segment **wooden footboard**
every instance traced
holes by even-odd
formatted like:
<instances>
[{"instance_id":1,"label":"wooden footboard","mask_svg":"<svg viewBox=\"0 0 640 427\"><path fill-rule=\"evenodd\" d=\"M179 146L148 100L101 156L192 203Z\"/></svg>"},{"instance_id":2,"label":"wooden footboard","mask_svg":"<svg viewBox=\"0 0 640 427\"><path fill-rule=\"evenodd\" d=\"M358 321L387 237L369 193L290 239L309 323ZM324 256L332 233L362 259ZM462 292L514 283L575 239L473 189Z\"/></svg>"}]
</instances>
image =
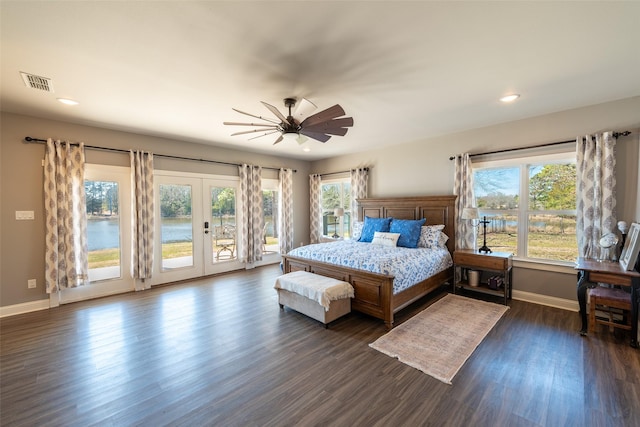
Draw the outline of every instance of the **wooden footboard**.
<instances>
[{"instance_id":1,"label":"wooden footboard","mask_svg":"<svg viewBox=\"0 0 640 427\"><path fill-rule=\"evenodd\" d=\"M393 276L369 272L287 255L283 255L283 267L285 273L302 270L348 282L354 287L355 296L351 304L351 309L367 314L384 321L389 330L393 327L395 313L410 304L441 286L452 279L453 269L448 269L393 296Z\"/></svg>"}]
</instances>

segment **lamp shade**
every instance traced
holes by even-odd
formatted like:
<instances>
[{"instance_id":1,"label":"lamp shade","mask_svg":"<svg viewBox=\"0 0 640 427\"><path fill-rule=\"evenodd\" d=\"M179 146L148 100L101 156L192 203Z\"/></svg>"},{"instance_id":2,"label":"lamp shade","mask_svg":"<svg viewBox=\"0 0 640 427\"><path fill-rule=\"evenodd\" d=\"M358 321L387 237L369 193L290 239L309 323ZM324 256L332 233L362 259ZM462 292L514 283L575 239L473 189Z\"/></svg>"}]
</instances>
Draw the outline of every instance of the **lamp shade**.
<instances>
[{"instance_id":1,"label":"lamp shade","mask_svg":"<svg viewBox=\"0 0 640 427\"><path fill-rule=\"evenodd\" d=\"M478 209L476 208L463 208L461 218L465 220L472 220L477 219L479 218Z\"/></svg>"},{"instance_id":2,"label":"lamp shade","mask_svg":"<svg viewBox=\"0 0 640 427\"><path fill-rule=\"evenodd\" d=\"M344 209L342 208L338 208L334 209L334 216L339 217L343 216L344 214Z\"/></svg>"},{"instance_id":3,"label":"lamp shade","mask_svg":"<svg viewBox=\"0 0 640 427\"><path fill-rule=\"evenodd\" d=\"M286 132L282 134L283 138L288 141L297 141L299 136L299 134L295 132Z\"/></svg>"}]
</instances>

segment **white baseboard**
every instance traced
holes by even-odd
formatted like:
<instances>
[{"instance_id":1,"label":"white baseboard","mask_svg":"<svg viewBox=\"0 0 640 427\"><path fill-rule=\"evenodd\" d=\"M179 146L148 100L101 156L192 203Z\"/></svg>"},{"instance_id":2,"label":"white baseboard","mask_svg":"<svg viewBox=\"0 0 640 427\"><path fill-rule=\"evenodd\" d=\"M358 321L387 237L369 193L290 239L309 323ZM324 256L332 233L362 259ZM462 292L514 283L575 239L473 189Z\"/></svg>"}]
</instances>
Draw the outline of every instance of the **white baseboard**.
<instances>
[{"instance_id":1,"label":"white baseboard","mask_svg":"<svg viewBox=\"0 0 640 427\"><path fill-rule=\"evenodd\" d=\"M513 290L512 299L518 300L567 310L577 312L579 311L578 300L571 300L555 297L533 293L523 291Z\"/></svg>"},{"instance_id":2,"label":"white baseboard","mask_svg":"<svg viewBox=\"0 0 640 427\"><path fill-rule=\"evenodd\" d=\"M577 312L580 310L577 301L538 294L523 291L513 290L513 299L567 310ZM51 308L49 299L32 302L0 307L0 318L15 315Z\"/></svg>"},{"instance_id":3,"label":"white baseboard","mask_svg":"<svg viewBox=\"0 0 640 427\"><path fill-rule=\"evenodd\" d=\"M31 302L12 305L8 306L0 307L0 318L10 316L36 311L42 310L50 308L50 304L49 299L40 300Z\"/></svg>"}]
</instances>

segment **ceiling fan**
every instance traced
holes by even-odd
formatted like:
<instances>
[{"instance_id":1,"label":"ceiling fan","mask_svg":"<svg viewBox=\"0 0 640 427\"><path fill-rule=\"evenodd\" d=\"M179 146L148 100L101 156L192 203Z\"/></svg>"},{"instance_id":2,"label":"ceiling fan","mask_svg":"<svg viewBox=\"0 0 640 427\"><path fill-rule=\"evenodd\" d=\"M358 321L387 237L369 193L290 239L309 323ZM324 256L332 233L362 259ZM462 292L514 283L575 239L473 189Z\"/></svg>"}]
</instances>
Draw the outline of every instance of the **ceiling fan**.
<instances>
[{"instance_id":1,"label":"ceiling fan","mask_svg":"<svg viewBox=\"0 0 640 427\"><path fill-rule=\"evenodd\" d=\"M285 139L285 137L294 139L300 144L304 144L308 137L324 143L328 141L332 135L344 136L347 132L347 128L353 126L354 122L352 117L342 117L346 114L343 108L338 104L312 115L306 116L317 109L316 105L303 97L293 113L292 109L296 104L296 98L284 98L284 104L288 111L288 116L284 116L276 107L265 102L260 101L280 121L248 113L232 108L236 112L262 120L265 123L224 122L224 125L245 126L255 126L255 129L233 133L231 136L257 133L261 134L249 139L253 139L276 133L281 133L273 144L277 144Z\"/></svg>"}]
</instances>

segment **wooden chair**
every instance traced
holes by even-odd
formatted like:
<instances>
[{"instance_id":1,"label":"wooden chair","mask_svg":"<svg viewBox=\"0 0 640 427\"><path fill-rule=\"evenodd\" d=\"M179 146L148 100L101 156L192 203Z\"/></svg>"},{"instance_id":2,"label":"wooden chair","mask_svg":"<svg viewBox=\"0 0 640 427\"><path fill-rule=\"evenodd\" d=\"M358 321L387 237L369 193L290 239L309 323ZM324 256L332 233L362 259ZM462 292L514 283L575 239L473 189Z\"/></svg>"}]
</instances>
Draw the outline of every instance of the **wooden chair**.
<instances>
[{"instance_id":1,"label":"wooden chair","mask_svg":"<svg viewBox=\"0 0 640 427\"><path fill-rule=\"evenodd\" d=\"M589 333L596 332L596 324L603 324L608 325L611 332L613 332L613 328L618 328L626 330L631 330L631 316L627 313L623 313L623 318L627 323L614 322L612 309L624 310L630 312L631 308L631 294L621 289L610 288L601 286L597 286L588 290L590 303L588 329ZM607 314L607 318L600 318L596 316L596 309Z\"/></svg>"}]
</instances>

